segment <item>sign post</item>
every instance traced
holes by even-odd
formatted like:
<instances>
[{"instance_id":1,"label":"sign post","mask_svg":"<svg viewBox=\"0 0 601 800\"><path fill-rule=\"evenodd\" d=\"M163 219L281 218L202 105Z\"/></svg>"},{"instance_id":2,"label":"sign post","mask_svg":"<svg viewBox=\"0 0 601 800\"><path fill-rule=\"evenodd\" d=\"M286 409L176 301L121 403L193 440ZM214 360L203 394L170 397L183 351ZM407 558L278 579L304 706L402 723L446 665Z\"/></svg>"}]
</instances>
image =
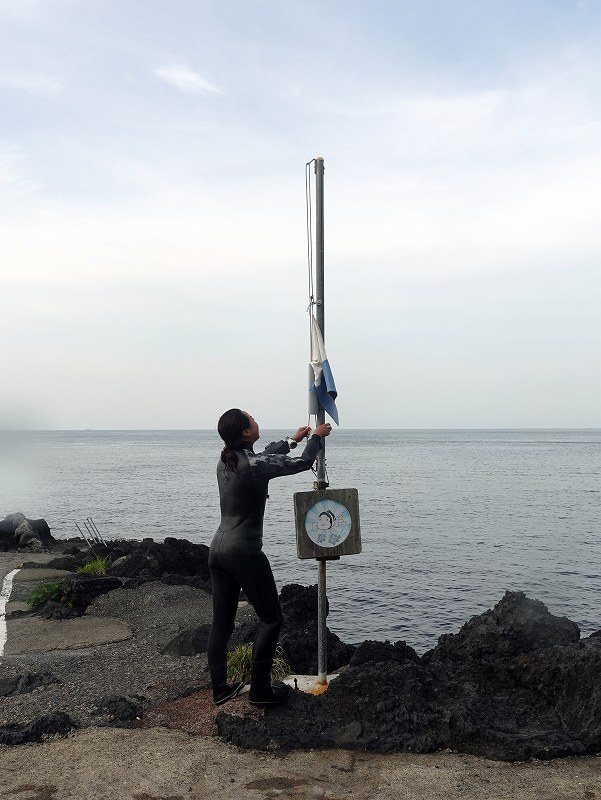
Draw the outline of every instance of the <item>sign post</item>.
<instances>
[{"instance_id":1,"label":"sign post","mask_svg":"<svg viewBox=\"0 0 601 800\"><path fill-rule=\"evenodd\" d=\"M325 291L324 268L324 159L318 156L315 160L316 190L316 297L316 318L325 342ZM318 683L327 685L327 630L326 626L327 604L326 579L326 559L319 559L318 564ZM315 490L324 490L328 487L325 470L325 453L326 441L324 437L317 459L317 479L314 483ZM317 425L323 424L325 420L325 411L320 408L317 417Z\"/></svg>"},{"instance_id":2,"label":"sign post","mask_svg":"<svg viewBox=\"0 0 601 800\"><path fill-rule=\"evenodd\" d=\"M297 554L300 559L313 558L318 561L318 684L327 685L327 631L326 624L327 604L326 581L326 561L336 560L345 555L357 554L361 552L361 543L359 509L357 488L348 489L320 489L310 492L298 492L294 494L294 503L296 527Z\"/></svg>"}]
</instances>

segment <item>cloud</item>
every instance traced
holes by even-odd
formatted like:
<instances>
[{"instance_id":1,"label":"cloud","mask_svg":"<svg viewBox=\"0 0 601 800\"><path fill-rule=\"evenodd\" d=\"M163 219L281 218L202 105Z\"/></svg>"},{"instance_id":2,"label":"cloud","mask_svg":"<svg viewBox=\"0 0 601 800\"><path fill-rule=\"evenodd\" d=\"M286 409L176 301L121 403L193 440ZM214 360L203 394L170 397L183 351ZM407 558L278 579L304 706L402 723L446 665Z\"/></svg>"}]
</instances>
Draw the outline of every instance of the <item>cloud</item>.
<instances>
[{"instance_id":1,"label":"cloud","mask_svg":"<svg viewBox=\"0 0 601 800\"><path fill-rule=\"evenodd\" d=\"M61 85L58 79L52 76L39 73L17 72L19 73L0 74L0 84L9 88L33 94L48 96L56 95L61 89Z\"/></svg>"},{"instance_id":2,"label":"cloud","mask_svg":"<svg viewBox=\"0 0 601 800\"><path fill-rule=\"evenodd\" d=\"M15 198L33 194L40 190L40 184L29 176L27 158L20 147L5 141L0 141L0 208L3 201L12 202Z\"/></svg>"},{"instance_id":3,"label":"cloud","mask_svg":"<svg viewBox=\"0 0 601 800\"><path fill-rule=\"evenodd\" d=\"M156 69L154 74L169 84L186 93L221 93L221 89L209 81L197 72L184 65L171 65Z\"/></svg>"}]
</instances>

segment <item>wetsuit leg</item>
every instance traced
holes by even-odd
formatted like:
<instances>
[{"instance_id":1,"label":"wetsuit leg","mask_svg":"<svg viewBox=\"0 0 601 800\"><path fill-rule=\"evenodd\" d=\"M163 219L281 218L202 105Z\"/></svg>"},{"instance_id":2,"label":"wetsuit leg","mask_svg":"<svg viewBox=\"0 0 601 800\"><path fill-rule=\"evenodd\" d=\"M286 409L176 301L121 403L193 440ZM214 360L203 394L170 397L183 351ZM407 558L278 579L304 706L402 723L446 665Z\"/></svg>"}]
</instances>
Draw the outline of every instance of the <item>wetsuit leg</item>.
<instances>
[{"instance_id":1,"label":"wetsuit leg","mask_svg":"<svg viewBox=\"0 0 601 800\"><path fill-rule=\"evenodd\" d=\"M246 557L244 567L236 576L239 580L245 594L260 620L260 625L253 646L253 661L271 660L274 656L282 623L282 615L276 586L269 561L262 551L256 551Z\"/></svg>"},{"instance_id":2,"label":"wetsuit leg","mask_svg":"<svg viewBox=\"0 0 601 800\"><path fill-rule=\"evenodd\" d=\"M211 577L213 608L213 619L208 641L207 653L209 666L218 667L227 664L227 645L234 627L240 591L240 584L229 572L209 563Z\"/></svg>"}]
</instances>

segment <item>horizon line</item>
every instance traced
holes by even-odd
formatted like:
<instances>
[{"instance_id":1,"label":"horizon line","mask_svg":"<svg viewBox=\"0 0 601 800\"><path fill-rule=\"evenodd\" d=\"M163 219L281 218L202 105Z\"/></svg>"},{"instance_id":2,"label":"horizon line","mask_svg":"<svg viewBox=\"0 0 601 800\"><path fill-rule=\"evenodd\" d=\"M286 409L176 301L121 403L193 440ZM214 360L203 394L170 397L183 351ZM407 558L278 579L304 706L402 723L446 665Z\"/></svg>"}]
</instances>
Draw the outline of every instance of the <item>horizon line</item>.
<instances>
[{"instance_id":1,"label":"horizon line","mask_svg":"<svg viewBox=\"0 0 601 800\"><path fill-rule=\"evenodd\" d=\"M334 428L333 432L358 431L601 431L601 426L541 426L537 427L529 426L522 427L516 426L488 427L466 427L453 426L449 427L384 427L370 428L356 427ZM90 432L178 432L209 432L218 434L215 428L117 428L104 428L6 428L0 429L0 433L44 433L75 432L79 433ZM281 426L263 428L267 431L279 431L289 429Z\"/></svg>"}]
</instances>

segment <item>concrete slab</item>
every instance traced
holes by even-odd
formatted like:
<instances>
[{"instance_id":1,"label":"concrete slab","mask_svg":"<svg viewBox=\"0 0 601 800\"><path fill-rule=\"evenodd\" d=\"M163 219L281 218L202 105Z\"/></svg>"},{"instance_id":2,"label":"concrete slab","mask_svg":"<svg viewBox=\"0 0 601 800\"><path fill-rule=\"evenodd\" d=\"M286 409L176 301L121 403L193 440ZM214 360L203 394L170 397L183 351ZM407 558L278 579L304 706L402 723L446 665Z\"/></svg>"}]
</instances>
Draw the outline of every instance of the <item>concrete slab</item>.
<instances>
[{"instance_id":1,"label":"concrete slab","mask_svg":"<svg viewBox=\"0 0 601 800\"><path fill-rule=\"evenodd\" d=\"M5 614L9 614L15 611L32 611L31 607L25 602L11 601L6 604Z\"/></svg>"},{"instance_id":2,"label":"concrete slab","mask_svg":"<svg viewBox=\"0 0 601 800\"><path fill-rule=\"evenodd\" d=\"M41 568L25 568L27 569L22 569L14 576L14 582L20 582L47 581L58 580L76 574L73 572L65 570Z\"/></svg>"},{"instance_id":3,"label":"concrete slab","mask_svg":"<svg viewBox=\"0 0 601 800\"><path fill-rule=\"evenodd\" d=\"M315 695L320 695L327 691L329 684L339 676L338 672L327 676L328 684L322 684L318 683L317 675L291 675L285 678L282 682L305 693Z\"/></svg>"},{"instance_id":4,"label":"concrete slab","mask_svg":"<svg viewBox=\"0 0 601 800\"><path fill-rule=\"evenodd\" d=\"M280 681L307 694L317 695L322 694L327 690L330 683L340 675L338 673L328 675L328 684L323 685L317 682L317 676L313 675L290 675ZM250 691L250 684L246 684L238 694L242 695Z\"/></svg>"},{"instance_id":5,"label":"concrete slab","mask_svg":"<svg viewBox=\"0 0 601 800\"><path fill-rule=\"evenodd\" d=\"M25 554L21 552L0 552L0 585L7 574L16 569L20 569L22 564L26 561L34 562L44 564L56 556L47 553L41 554Z\"/></svg>"},{"instance_id":6,"label":"concrete slab","mask_svg":"<svg viewBox=\"0 0 601 800\"><path fill-rule=\"evenodd\" d=\"M8 635L4 652L6 656L55 650L78 649L131 639L133 634L131 629L122 619L103 617L84 616L79 618L60 620L47 620L36 617L18 618L7 622Z\"/></svg>"}]
</instances>

